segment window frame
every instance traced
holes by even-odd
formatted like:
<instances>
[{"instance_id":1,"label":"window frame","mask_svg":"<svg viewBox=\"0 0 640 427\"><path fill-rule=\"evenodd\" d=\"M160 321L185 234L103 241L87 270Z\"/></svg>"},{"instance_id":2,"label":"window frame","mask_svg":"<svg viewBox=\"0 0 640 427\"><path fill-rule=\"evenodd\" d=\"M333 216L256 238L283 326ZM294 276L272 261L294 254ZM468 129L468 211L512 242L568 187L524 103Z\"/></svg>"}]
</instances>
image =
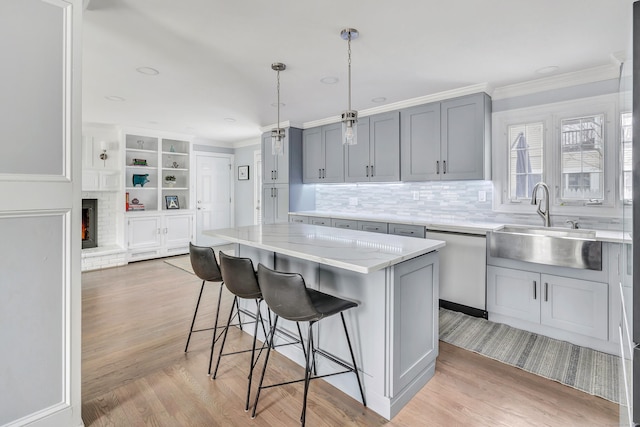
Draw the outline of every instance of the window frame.
<instances>
[{"instance_id":1,"label":"window frame","mask_svg":"<svg viewBox=\"0 0 640 427\"><path fill-rule=\"evenodd\" d=\"M620 151L622 146L620 137L621 123L618 107L618 94L603 95L498 112L493 114L492 127L493 142L492 163L494 189L493 210L497 212L535 214L535 208L524 200L516 201L510 200L509 187L509 149L508 132L509 126L539 122L543 122L543 181L547 183L551 191L550 199L551 215L569 215L607 217L618 217L620 211L616 209L624 203L619 196L620 190L619 176L622 171L622 166L619 161ZM562 173L561 168L561 121L567 119L604 114L604 175L603 179L604 197L602 204L593 205L580 201L561 200Z\"/></svg>"}]
</instances>

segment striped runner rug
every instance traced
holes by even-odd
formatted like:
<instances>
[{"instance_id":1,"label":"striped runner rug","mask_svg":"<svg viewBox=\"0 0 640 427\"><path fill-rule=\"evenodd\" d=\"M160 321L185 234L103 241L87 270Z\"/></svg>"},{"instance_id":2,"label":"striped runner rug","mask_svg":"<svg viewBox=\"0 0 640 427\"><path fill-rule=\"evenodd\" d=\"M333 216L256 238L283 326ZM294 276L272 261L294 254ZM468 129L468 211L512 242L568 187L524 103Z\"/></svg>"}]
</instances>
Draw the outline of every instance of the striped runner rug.
<instances>
[{"instance_id":1,"label":"striped runner rug","mask_svg":"<svg viewBox=\"0 0 640 427\"><path fill-rule=\"evenodd\" d=\"M616 403L620 403L619 396L619 357L511 327L507 325L492 322L441 308L439 314L439 331L441 340L448 343L522 369Z\"/></svg>"}]
</instances>

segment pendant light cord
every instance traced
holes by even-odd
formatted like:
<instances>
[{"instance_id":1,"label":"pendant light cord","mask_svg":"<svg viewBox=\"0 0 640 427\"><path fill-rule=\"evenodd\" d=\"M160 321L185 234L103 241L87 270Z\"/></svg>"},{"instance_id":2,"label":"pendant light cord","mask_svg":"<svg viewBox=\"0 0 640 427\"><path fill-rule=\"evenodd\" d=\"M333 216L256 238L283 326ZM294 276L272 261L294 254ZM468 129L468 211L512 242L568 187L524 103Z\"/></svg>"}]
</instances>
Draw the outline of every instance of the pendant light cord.
<instances>
[{"instance_id":1,"label":"pendant light cord","mask_svg":"<svg viewBox=\"0 0 640 427\"><path fill-rule=\"evenodd\" d=\"M348 37L348 90L348 110L351 110L351 32L349 32Z\"/></svg>"}]
</instances>

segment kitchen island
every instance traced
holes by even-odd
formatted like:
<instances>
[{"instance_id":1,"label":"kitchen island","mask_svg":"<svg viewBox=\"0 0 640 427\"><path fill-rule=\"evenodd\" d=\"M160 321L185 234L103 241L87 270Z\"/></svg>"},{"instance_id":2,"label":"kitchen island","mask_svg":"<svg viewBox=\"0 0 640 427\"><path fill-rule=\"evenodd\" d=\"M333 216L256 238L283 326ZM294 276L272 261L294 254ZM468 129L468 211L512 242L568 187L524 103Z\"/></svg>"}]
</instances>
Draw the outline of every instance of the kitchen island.
<instances>
[{"instance_id":1,"label":"kitchen island","mask_svg":"<svg viewBox=\"0 0 640 427\"><path fill-rule=\"evenodd\" d=\"M302 273L308 287L358 302L359 306L345 313L369 408L388 419L392 418L434 375L436 358L438 354L438 297L439 281L438 250L446 245L442 241L396 236L302 224L287 223L204 231L205 234L236 243L236 255L251 258L256 266L260 263L277 270ZM321 349L345 361L350 360L347 345L339 335L342 331L339 315L318 324L316 343ZM355 399L360 399L357 383L353 375L338 375L324 379ZM304 357L300 346L284 346L277 350L303 367ZM295 323L282 321L278 342L285 342L298 334ZM336 370L333 364L320 358L318 362L318 374ZM256 310L247 304L246 313Z\"/></svg>"}]
</instances>

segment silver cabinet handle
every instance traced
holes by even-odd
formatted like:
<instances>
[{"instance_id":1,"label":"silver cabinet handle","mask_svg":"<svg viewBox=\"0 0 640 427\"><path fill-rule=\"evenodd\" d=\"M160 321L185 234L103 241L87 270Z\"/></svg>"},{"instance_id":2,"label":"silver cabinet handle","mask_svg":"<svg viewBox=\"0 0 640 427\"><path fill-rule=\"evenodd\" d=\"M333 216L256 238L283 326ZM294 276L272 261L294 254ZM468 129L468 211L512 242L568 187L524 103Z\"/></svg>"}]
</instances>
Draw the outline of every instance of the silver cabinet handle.
<instances>
[{"instance_id":1,"label":"silver cabinet handle","mask_svg":"<svg viewBox=\"0 0 640 427\"><path fill-rule=\"evenodd\" d=\"M322 178L321 174L321 170L319 167L318 172L318 178L320 179Z\"/></svg>"},{"instance_id":2,"label":"silver cabinet handle","mask_svg":"<svg viewBox=\"0 0 640 427\"><path fill-rule=\"evenodd\" d=\"M325 179L326 179L326 169L324 168L322 168L322 178Z\"/></svg>"},{"instance_id":3,"label":"silver cabinet handle","mask_svg":"<svg viewBox=\"0 0 640 427\"><path fill-rule=\"evenodd\" d=\"M275 172L275 178L277 181L278 177L278 170L273 171Z\"/></svg>"},{"instance_id":4,"label":"silver cabinet handle","mask_svg":"<svg viewBox=\"0 0 640 427\"><path fill-rule=\"evenodd\" d=\"M443 174L446 174L446 160L443 160Z\"/></svg>"},{"instance_id":5,"label":"silver cabinet handle","mask_svg":"<svg viewBox=\"0 0 640 427\"><path fill-rule=\"evenodd\" d=\"M547 302L548 300L548 284L549 283L545 282L545 292L544 301Z\"/></svg>"},{"instance_id":6,"label":"silver cabinet handle","mask_svg":"<svg viewBox=\"0 0 640 427\"><path fill-rule=\"evenodd\" d=\"M533 281L533 297L535 301L537 298L537 282L535 281Z\"/></svg>"},{"instance_id":7,"label":"silver cabinet handle","mask_svg":"<svg viewBox=\"0 0 640 427\"><path fill-rule=\"evenodd\" d=\"M366 177L369 177L369 167L367 164L366 169Z\"/></svg>"},{"instance_id":8,"label":"silver cabinet handle","mask_svg":"<svg viewBox=\"0 0 640 427\"><path fill-rule=\"evenodd\" d=\"M375 176L374 175L374 167L375 166L371 165L371 177Z\"/></svg>"},{"instance_id":9,"label":"silver cabinet handle","mask_svg":"<svg viewBox=\"0 0 640 427\"><path fill-rule=\"evenodd\" d=\"M437 174L441 173L439 171L439 161L436 161L436 174Z\"/></svg>"}]
</instances>

